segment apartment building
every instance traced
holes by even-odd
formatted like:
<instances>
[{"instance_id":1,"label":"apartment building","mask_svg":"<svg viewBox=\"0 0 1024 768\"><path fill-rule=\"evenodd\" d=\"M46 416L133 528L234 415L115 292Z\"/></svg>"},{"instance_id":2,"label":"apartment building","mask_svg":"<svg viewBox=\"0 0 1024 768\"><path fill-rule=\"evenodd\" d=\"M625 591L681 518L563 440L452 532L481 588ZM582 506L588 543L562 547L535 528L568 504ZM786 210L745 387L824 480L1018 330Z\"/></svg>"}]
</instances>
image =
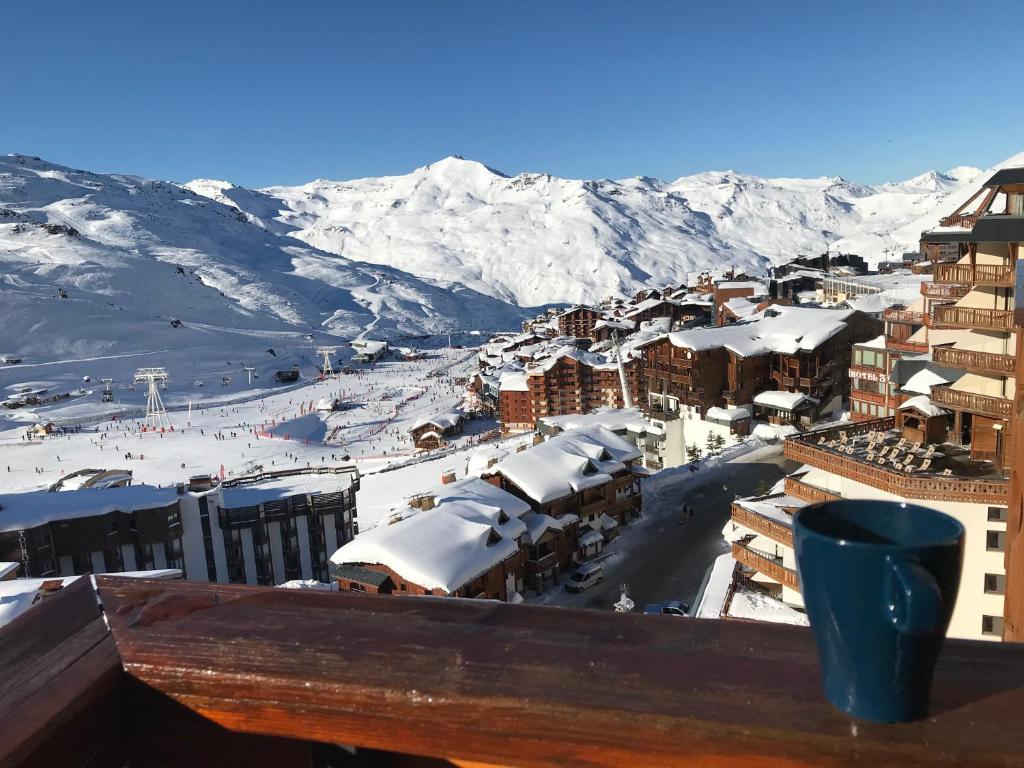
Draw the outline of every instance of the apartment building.
<instances>
[{"instance_id":1,"label":"apartment building","mask_svg":"<svg viewBox=\"0 0 1024 768\"><path fill-rule=\"evenodd\" d=\"M357 532L355 495L360 479L354 467L319 467L305 470L291 470L237 478L222 482L205 475L166 489L137 484L124 487L82 487L76 490L41 491L0 495L0 559L21 563L20 577L49 577L145 570L179 569L187 580L271 585L299 579L327 580L327 557ZM312 481L319 487L311 492L300 487Z\"/></svg>"},{"instance_id":2,"label":"apartment building","mask_svg":"<svg viewBox=\"0 0 1024 768\"><path fill-rule=\"evenodd\" d=\"M750 320L719 328L697 329L667 334L642 345L647 403L652 412L673 413L685 411L704 419L710 408L741 408L754 405L755 414L777 422L786 405L798 410L789 411L791 421L810 424L821 414L840 408L851 356L851 343L877 337L881 329L881 323L852 310L831 310L773 305ZM768 390L795 395L784 403L767 398L759 406L756 396Z\"/></svg>"},{"instance_id":3,"label":"apartment building","mask_svg":"<svg viewBox=\"0 0 1024 768\"><path fill-rule=\"evenodd\" d=\"M1019 600L1005 601L1007 562L1021 554L1012 548L1022 515L1019 490L1011 503L1009 478L1020 474L1019 437L1024 411L1018 386L1020 333L1022 323L1020 245L1024 238L1024 169L1006 169L995 174L974 198L970 210L963 207L941 221L938 229L922 235L922 245L955 244L958 261L935 263L935 285L958 287L931 306L927 322L899 343L921 344L936 365L920 369L938 380L926 387L929 392L902 399L893 414L841 427L794 436L786 440L785 455L805 466L772 495L737 502L726 530L735 558L752 577L776 588L786 602L799 605L799 583L792 551L791 513L805 503L837 498L858 498L920 502L958 518L967 531L960 589L949 633L957 637L996 640L1006 634L1019 639L1021 623ZM1012 627L1004 627L1004 615L1011 617ZM896 363L897 368L912 361L905 357Z\"/></svg>"}]
</instances>

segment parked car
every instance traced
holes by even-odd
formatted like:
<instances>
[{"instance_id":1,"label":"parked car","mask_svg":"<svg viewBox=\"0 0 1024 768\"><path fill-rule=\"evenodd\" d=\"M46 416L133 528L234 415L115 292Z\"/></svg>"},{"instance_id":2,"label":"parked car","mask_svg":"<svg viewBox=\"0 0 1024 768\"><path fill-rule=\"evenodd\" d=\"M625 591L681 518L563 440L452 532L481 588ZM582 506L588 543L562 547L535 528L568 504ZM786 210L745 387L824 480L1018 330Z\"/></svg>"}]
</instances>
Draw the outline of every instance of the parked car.
<instances>
[{"instance_id":1,"label":"parked car","mask_svg":"<svg viewBox=\"0 0 1024 768\"><path fill-rule=\"evenodd\" d=\"M689 615L690 606L683 601L667 601L659 603L654 603L646 605L644 609L644 614L678 616L685 617Z\"/></svg>"},{"instance_id":2,"label":"parked car","mask_svg":"<svg viewBox=\"0 0 1024 768\"><path fill-rule=\"evenodd\" d=\"M571 593L578 593L590 588L603 581L603 568L601 564L597 563L592 563L579 566L568 579L565 585L565 590Z\"/></svg>"}]
</instances>

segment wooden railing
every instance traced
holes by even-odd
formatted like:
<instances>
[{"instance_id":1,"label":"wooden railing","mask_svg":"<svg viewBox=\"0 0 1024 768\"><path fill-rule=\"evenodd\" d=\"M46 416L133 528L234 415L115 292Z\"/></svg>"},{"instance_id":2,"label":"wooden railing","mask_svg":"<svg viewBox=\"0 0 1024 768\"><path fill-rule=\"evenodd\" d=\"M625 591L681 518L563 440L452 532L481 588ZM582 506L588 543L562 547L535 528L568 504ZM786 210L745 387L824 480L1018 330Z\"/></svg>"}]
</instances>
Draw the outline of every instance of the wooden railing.
<instances>
[{"instance_id":1,"label":"wooden railing","mask_svg":"<svg viewBox=\"0 0 1024 768\"><path fill-rule=\"evenodd\" d=\"M962 213L944 217L940 219L940 227L946 227L955 228L972 229L976 223L978 218L978 213Z\"/></svg>"},{"instance_id":2,"label":"wooden railing","mask_svg":"<svg viewBox=\"0 0 1024 768\"><path fill-rule=\"evenodd\" d=\"M98 596L85 578L0 629L0 723L0 766L243 765L247 768L290 768L333 765L442 766L518 766L532 768L688 765L803 768L849 764L1006 766L1020 763L1024 734L1014 719L1024 707L1024 645L946 641L936 669L930 718L902 727L851 720L823 702L818 657L808 628L781 625L664 617L501 604L490 601L365 595L181 582L172 583L98 577Z\"/></svg>"},{"instance_id":3,"label":"wooden railing","mask_svg":"<svg viewBox=\"0 0 1024 768\"><path fill-rule=\"evenodd\" d=\"M888 338L886 338L886 348L917 354L922 354L927 353L929 348L927 342L912 342L905 340L899 341Z\"/></svg>"},{"instance_id":4,"label":"wooden railing","mask_svg":"<svg viewBox=\"0 0 1024 768\"><path fill-rule=\"evenodd\" d=\"M892 309L885 309L883 316L884 320L900 323L904 323L922 325L926 324L926 320L927 316L922 312L908 310Z\"/></svg>"},{"instance_id":5,"label":"wooden railing","mask_svg":"<svg viewBox=\"0 0 1024 768\"><path fill-rule=\"evenodd\" d=\"M932 349L934 362L973 371L1013 376L1015 372L1016 360L1012 355L952 348L954 347L937 346Z\"/></svg>"},{"instance_id":6,"label":"wooden railing","mask_svg":"<svg viewBox=\"0 0 1024 768\"><path fill-rule=\"evenodd\" d=\"M779 561L739 543L733 543L732 548L732 555L735 560L792 589L799 590L798 576L796 572L783 566Z\"/></svg>"},{"instance_id":7,"label":"wooden railing","mask_svg":"<svg viewBox=\"0 0 1024 768\"><path fill-rule=\"evenodd\" d=\"M974 265L959 263L950 264L936 264L933 282L940 284L957 284L971 286L1012 287L1014 283L1014 264L1003 265L981 264Z\"/></svg>"},{"instance_id":8,"label":"wooden railing","mask_svg":"<svg viewBox=\"0 0 1024 768\"><path fill-rule=\"evenodd\" d=\"M840 496L806 483L796 477L790 476L785 477L784 485L786 494L813 503L819 503L838 500Z\"/></svg>"},{"instance_id":9,"label":"wooden railing","mask_svg":"<svg viewBox=\"0 0 1024 768\"><path fill-rule=\"evenodd\" d=\"M990 330L1003 330L1008 331L1013 329L1013 311L952 305L942 305L933 308L933 322L939 325Z\"/></svg>"},{"instance_id":10,"label":"wooden railing","mask_svg":"<svg viewBox=\"0 0 1024 768\"><path fill-rule=\"evenodd\" d=\"M934 386L931 391L931 400L936 404L955 409L1003 419L1012 418L1014 400L952 389L946 386Z\"/></svg>"},{"instance_id":11,"label":"wooden railing","mask_svg":"<svg viewBox=\"0 0 1024 768\"><path fill-rule=\"evenodd\" d=\"M931 298L952 299L959 299L966 295L970 290L970 286L959 284L941 284L933 282L922 282L920 285L921 295Z\"/></svg>"},{"instance_id":12,"label":"wooden railing","mask_svg":"<svg viewBox=\"0 0 1024 768\"><path fill-rule=\"evenodd\" d=\"M947 476L908 474L841 453L816 444L821 435L834 438L839 429L830 429L787 438L784 445L785 457L905 498L976 503L1007 504L1009 496L1008 481ZM850 434L852 429L859 428L863 431L886 428L878 425L888 422L891 428L893 418L864 422L842 427Z\"/></svg>"},{"instance_id":13,"label":"wooden railing","mask_svg":"<svg viewBox=\"0 0 1024 768\"><path fill-rule=\"evenodd\" d=\"M793 537L792 528L746 509L734 502L731 506L731 519L738 524L758 533L766 536L788 547L793 548Z\"/></svg>"}]
</instances>

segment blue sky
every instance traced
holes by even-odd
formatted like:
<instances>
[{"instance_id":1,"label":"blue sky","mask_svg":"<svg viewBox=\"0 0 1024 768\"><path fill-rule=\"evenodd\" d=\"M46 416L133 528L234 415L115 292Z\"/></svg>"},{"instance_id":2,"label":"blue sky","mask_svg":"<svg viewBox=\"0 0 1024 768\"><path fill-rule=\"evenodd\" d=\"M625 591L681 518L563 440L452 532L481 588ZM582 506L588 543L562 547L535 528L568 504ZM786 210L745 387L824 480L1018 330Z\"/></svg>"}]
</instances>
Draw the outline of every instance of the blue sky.
<instances>
[{"instance_id":1,"label":"blue sky","mask_svg":"<svg viewBox=\"0 0 1024 768\"><path fill-rule=\"evenodd\" d=\"M23 152L75 167L184 181L201 175L253 186L403 173L447 155L461 154L511 174L530 169L572 177L678 176L705 170L732 169L764 175L838 175L868 183L907 178L929 169L965 165L986 167L1024 149L1024 87L1017 76L1024 3L858 2L853 3L571 1L262 2L251 0L98 3L34 1L4 4L0 152Z\"/></svg>"}]
</instances>

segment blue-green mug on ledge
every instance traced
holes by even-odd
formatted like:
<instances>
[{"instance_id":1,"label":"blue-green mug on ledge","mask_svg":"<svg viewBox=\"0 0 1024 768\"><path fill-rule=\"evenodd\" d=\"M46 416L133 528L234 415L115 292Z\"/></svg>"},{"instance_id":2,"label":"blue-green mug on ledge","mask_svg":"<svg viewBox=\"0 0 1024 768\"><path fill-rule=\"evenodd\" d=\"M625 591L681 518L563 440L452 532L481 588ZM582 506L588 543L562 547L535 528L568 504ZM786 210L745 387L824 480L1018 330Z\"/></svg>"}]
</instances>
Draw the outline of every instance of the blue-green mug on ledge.
<instances>
[{"instance_id":1,"label":"blue-green mug on ledge","mask_svg":"<svg viewBox=\"0 0 1024 768\"><path fill-rule=\"evenodd\" d=\"M811 505L797 512L793 524L795 549L802 594L818 650L826 698L839 709L859 718L880 722L905 722L926 717L934 668L956 600L962 563L964 528L956 519L928 508L899 502L848 500Z\"/></svg>"}]
</instances>

